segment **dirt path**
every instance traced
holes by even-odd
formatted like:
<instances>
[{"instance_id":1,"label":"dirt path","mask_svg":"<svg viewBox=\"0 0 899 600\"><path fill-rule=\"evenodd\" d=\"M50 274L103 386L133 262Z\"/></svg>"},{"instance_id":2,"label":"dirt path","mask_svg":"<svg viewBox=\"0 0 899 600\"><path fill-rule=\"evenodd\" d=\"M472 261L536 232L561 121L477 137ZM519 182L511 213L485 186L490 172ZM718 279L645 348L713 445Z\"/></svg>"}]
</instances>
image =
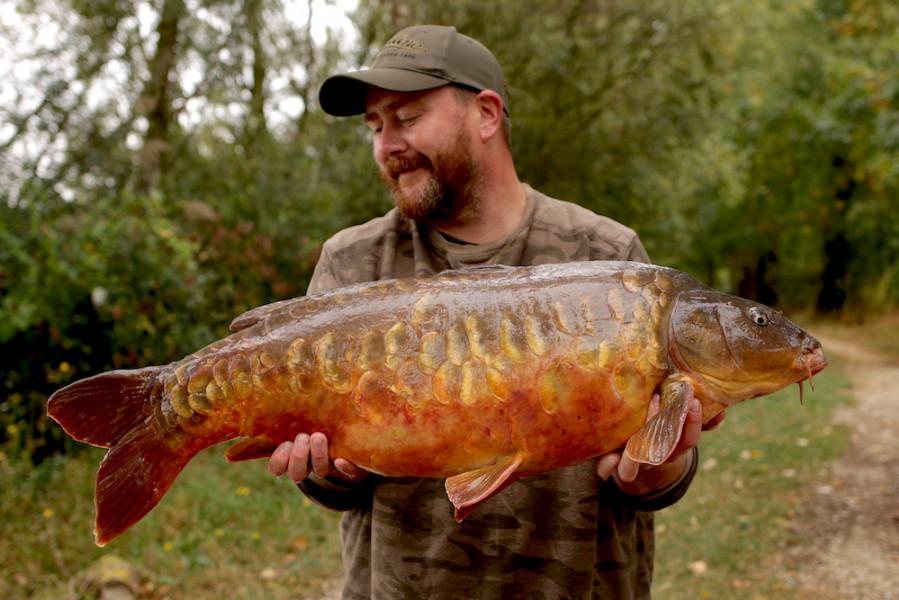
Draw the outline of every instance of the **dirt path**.
<instances>
[{"instance_id":1,"label":"dirt path","mask_svg":"<svg viewBox=\"0 0 899 600\"><path fill-rule=\"evenodd\" d=\"M871 352L851 342L827 338L821 341L830 356L838 356L847 364L856 403L837 412L837 420L852 427L851 445L842 459L834 463L806 501L807 508L792 525L806 543L787 551L784 562L800 590L800 597L809 600L863 600L899 599L899 362Z\"/></svg>"}]
</instances>

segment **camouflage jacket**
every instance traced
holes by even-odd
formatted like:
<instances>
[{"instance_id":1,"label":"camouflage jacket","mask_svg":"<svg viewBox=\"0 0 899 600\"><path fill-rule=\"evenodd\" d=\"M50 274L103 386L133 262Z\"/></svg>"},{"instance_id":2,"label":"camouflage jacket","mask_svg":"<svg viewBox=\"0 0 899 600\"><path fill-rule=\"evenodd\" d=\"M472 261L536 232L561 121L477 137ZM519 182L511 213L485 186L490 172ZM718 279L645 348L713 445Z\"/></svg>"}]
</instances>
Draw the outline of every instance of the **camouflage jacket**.
<instances>
[{"instance_id":1,"label":"camouflage jacket","mask_svg":"<svg viewBox=\"0 0 899 600\"><path fill-rule=\"evenodd\" d=\"M389 479L373 476L353 487L330 480L306 479L299 487L314 500L330 508L346 511L342 519L343 560L347 576L343 599L448 598L598 598L619 600L650 597L654 546L652 512L678 501L690 484L697 464L695 460L680 481L650 497L635 498L624 495L611 480L605 483L597 477L595 461L523 479L487 501L460 524L453 519L453 508L447 499L442 479ZM448 269L481 264L530 265L599 259L648 261L648 256L634 231L576 205L552 199L527 186L528 216L516 232L500 242L480 245L459 244L444 238L440 233L401 217L395 209L382 217L339 233L326 243L309 288L310 293L368 280L430 275Z\"/></svg>"}]
</instances>

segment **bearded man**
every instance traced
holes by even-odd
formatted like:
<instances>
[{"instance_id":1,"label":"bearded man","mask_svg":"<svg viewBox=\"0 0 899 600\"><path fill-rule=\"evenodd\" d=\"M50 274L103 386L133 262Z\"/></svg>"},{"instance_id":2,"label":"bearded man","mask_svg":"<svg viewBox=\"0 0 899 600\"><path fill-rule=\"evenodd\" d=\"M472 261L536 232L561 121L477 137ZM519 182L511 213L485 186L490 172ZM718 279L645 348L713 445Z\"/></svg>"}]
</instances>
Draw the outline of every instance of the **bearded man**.
<instances>
[{"instance_id":1,"label":"bearded man","mask_svg":"<svg viewBox=\"0 0 899 600\"><path fill-rule=\"evenodd\" d=\"M320 88L321 108L335 116L362 115L372 134L374 160L397 206L384 216L340 232L327 241L309 287L310 293L372 280L433 275L445 270L485 264L528 265L593 260L650 260L635 231L574 204L550 198L518 180L510 146L510 106L507 86L498 61L486 47L452 27L418 26L405 29L389 40L370 69L331 77ZM616 452L582 464L522 479L486 501L460 524L439 479L391 479L367 473L339 457L330 457L324 434L301 435L280 445L268 463L275 476L286 474L311 498L329 508L344 511L341 528L346 581L342 598L497 598L649 598L654 551L653 512L676 502L685 492L695 474L701 425L699 402L694 400L678 448L667 462L653 468L639 467Z\"/></svg>"}]
</instances>

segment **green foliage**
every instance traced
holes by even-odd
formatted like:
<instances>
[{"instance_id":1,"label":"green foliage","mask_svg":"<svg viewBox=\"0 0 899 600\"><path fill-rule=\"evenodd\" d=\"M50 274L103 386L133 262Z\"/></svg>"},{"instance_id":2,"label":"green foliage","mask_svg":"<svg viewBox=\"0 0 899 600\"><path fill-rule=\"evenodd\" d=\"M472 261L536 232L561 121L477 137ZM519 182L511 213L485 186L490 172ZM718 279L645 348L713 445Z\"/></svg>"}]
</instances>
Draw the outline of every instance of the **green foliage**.
<instances>
[{"instance_id":1,"label":"green foliage","mask_svg":"<svg viewBox=\"0 0 899 600\"><path fill-rule=\"evenodd\" d=\"M717 114L725 134L715 133L725 144L724 162L732 174L730 192L696 212L694 244L689 253L691 264L702 265L711 283L728 286L749 296L766 290L779 305L791 308L815 306L820 310L884 310L899 302L896 292L897 229L888 207L896 192L896 128L895 87L883 82L893 81L898 50L894 34L899 15L892 3L877 0L847 4L804 2L786 4L774 2L746 7L731 4L721 18L734 35L729 58L733 68L721 82L731 91Z\"/></svg>"},{"instance_id":2,"label":"green foliage","mask_svg":"<svg viewBox=\"0 0 899 600\"><path fill-rule=\"evenodd\" d=\"M139 196L128 194L93 198L89 210L80 205L45 201L40 212L2 207L0 286L2 293L0 336L2 399L0 403L0 449L40 457L67 444L62 433L43 416L46 399L52 391L71 381L103 370L169 362L226 335L228 322L240 313L276 297L297 293L303 283L302 267L310 268L305 248L294 247L292 268L275 269L277 250L272 239L254 230L253 224L242 220L230 226L206 205L196 202L175 206L158 195Z\"/></svg>"},{"instance_id":3,"label":"green foliage","mask_svg":"<svg viewBox=\"0 0 899 600\"><path fill-rule=\"evenodd\" d=\"M4 251L0 276L3 286L0 349L4 358L0 376L4 383L0 417L12 448L40 455L40 447L58 440L60 434L44 422L42 407L50 390L95 370L165 358L189 336L190 321L175 318L170 307L197 308L198 302L189 280L198 273L189 242L176 236L168 221L159 215L159 201L122 198L116 203L99 199L90 214L67 206L45 203L42 212L5 208L0 234ZM51 437L16 435L30 430Z\"/></svg>"}]
</instances>

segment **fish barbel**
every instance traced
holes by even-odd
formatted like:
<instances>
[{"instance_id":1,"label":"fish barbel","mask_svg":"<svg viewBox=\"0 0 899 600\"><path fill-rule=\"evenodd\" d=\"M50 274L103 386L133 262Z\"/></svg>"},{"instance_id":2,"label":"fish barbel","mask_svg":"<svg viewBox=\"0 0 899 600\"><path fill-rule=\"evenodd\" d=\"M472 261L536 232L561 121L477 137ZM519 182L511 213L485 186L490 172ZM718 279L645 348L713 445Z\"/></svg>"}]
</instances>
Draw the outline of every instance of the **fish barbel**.
<instances>
[{"instance_id":1,"label":"fish barbel","mask_svg":"<svg viewBox=\"0 0 899 600\"><path fill-rule=\"evenodd\" d=\"M267 457L281 441L303 432L325 432L332 455L384 476L447 478L446 490L460 520L483 501L521 477L578 463L622 447L637 462L652 464L664 463L677 444L692 396L701 400L705 422L730 405L809 379L828 364L818 341L776 311L755 302L717 292L684 273L664 267L631 262L599 261L530 267L486 267L447 272L433 277L370 282L271 304L247 312L232 323L233 334L171 364L104 373L73 383L51 395L47 412L76 440L109 449L97 472L95 538L100 546L124 532L156 506L190 458L206 447L243 437L225 452L229 462ZM660 393L660 413L645 421L652 394Z\"/></svg>"}]
</instances>

